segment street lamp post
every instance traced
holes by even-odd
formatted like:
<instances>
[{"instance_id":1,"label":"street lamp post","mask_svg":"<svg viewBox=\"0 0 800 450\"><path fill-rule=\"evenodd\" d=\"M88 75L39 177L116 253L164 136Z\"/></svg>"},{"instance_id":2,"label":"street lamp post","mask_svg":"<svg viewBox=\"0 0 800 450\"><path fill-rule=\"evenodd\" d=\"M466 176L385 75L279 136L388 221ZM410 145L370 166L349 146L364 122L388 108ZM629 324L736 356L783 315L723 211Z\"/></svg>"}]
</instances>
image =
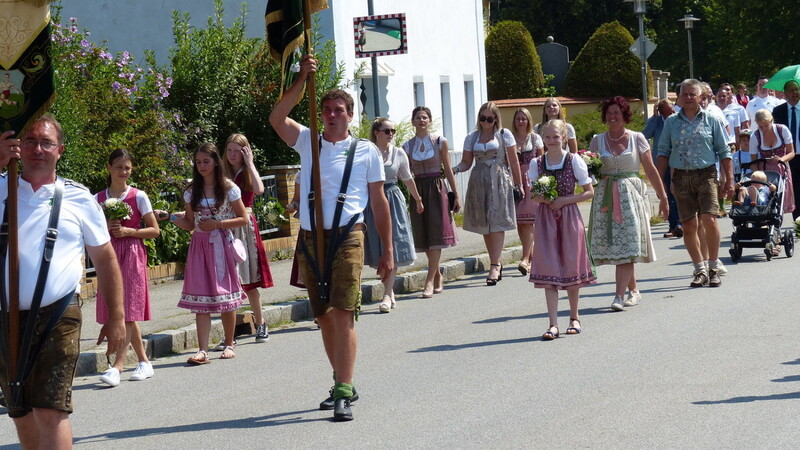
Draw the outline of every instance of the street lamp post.
<instances>
[{"instance_id":1,"label":"street lamp post","mask_svg":"<svg viewBox=\"0 0 800 450\"><path fill-rule=\"evenodd\" d=\"M683 18L678 20L679 22L683 22L688 36L688 46L689 68L689 74L690 78L694 78L693 64L692 45L692 40L691 31L694 26L694 22L702 20L694 17L691 13L687 13Z\"/></svg>"},{"instance_id":2,"label":"street lamp post","mask_svg":"<svg viewBox=\"0 0 800 450\"><path fill-rule=\"evenodd\" d=\"M648 107L647 76L646 68L647 52L644 31L644 16L646 12L646 6L647 0L625 0L626 3L633 3L634 12L638 19L640 41L639 48L639 57L641 64L642 90L642 108L645 121L649 118Z\"/></svg>"}]
</instances>

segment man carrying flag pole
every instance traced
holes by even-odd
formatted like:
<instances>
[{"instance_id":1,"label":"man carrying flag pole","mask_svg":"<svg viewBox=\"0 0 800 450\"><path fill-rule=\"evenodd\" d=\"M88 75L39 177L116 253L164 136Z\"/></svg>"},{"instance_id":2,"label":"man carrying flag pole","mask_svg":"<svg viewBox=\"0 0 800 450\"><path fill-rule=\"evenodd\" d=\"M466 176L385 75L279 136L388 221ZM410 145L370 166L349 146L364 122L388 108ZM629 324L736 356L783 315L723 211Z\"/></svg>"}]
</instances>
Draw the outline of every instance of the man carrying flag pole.
<instances>
[{"instance_id":1,"label":"man carrying flag pole","mask_svg":"<svg viewBox=\"0 0 800 450\"><path fill-rule=\"evenodd\" d=\"M121 277L102 211L87 189L74 182L56 176L56 165L64 150L61 125L51 116L43 114L53 100L53 71L50 57L49 8L47 0L0 0L0 28L0 66L23 92L15 93L14 108L0 110L0 167L9 167L9 172L0 176L0 214L3 218L0 233L0 350L0 385L23 448L72 448L72 432L69 415L72 411L72 383L80 350L81 313L78 296L83 270L81 259L85 249L96 265L99 285L109 307L109 320L101 331L98 344L108 336L108 351L114 353L124 342L125 332ZM15 249L18 235L22 237L24 252L20 253ZM17 160L21 159L24 169L21 178L16 175Z\"/></svg>"},{"instance_id":2,"label":"man carrying flag pole","mask_svg":"<svg viewBox=\"0 0 800 450\"><path fill-rule=\"evenodd\" d=\"M357 342L355 324L360 308L361 294L360 289L363 260L364 226L362 212L369 202L373 212L384 252L378 266L378 273L382 278L390 273L394 263L389 206L383 191L383 163L376 148L369 141L360 140L349 134L348 126L354 115L354 101L348 93L339 89L330 90L321 99L323 130L322 135L317 135L315 108L311 108L310 129L287 117L301 96L305 81L309 81L310 106L315 106L313 76L317 69L317 63L309 53L302 58L298 76L276 104L268 119L280 138L299 153L302 167L299 244L298 267L306 285L314 314L320 326L325 350L332 368L335 383L327 398L319 405L322 410L334 410L333 419L337 421L353 420L350 403L358 399L353 383ZM312 182L311 173L321 168L326 169L318 182ZM270 13L277 10L271 0L267 12L267 23L270 24ZM325 249L323 258L316 250ZM320 147L318 153L312 151L315 145ZM306 14L305 26L310 23Z\"/></svg>"}]
</instances>

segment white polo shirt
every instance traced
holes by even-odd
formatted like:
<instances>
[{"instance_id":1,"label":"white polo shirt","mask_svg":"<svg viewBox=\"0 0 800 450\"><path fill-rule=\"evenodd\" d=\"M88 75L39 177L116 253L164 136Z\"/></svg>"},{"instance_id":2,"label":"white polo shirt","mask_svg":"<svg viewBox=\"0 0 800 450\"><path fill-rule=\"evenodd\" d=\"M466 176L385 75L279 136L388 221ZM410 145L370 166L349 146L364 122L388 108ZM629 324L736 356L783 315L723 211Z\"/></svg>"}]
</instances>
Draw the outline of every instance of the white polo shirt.
<instances>
[{"instance_id":1,"label":"white polo shirt","mask_svg":"<svg viewBox=\"0 0 800 450\"><path fill-rule=\"evenodd\" d=\"M105 218L101 208L87 188L71 180L65 180L65 184L58 224L58 235L41 304L42 307L52 304L69 293L80 291L80 282L84 274L84 266L81 261L84 251L84 245L99 246L110 241ZM45 185L34 193L31 184L19 177L18 194L20 301L20 310L30 309L41 262L46 230L48 226L55 184ZM0 182L0 218L4 213L6 199L8 195L7 174L1 174ZM4 273L8 281L8 264Z\"/></svg>"},{"instance_id":2,"label":"white polo shirt","mask_svg":"<svg viewBox=\"0 0 800 450\"><path fill-rule=\"evenodd\" d=\"M338 227L346 225L353 216L360 213L367 207L369 198L368 184L385 180L382 160L376 147L370 141L358 141L346 195L347 199L344 205ZM325 229L333 228L334 211L340 188L348 151L353 137L349 135L345 140L334 143L328 142L323 137L320 152L320 162L324 224ZM311 227L308 206L308 195L312 183L310 130L304 126L293 148L301 156L301 177L300 216L302 229L310 231ZM357 221L363 223L363 217Z\"/></svg>"}]
</instances>

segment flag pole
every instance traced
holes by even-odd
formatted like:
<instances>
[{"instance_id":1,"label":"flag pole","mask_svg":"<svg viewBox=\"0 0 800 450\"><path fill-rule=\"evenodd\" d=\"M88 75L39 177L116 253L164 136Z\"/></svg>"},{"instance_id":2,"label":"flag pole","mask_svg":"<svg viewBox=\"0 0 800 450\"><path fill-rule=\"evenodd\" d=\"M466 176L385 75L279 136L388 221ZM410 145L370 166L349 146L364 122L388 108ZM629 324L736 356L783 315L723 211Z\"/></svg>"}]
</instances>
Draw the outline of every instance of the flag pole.
<instances>
[{"instance_id":1,"label":"flag pole","mask_svg":"<svg viewBox=\"0 0 800 450\"><path fill-rule=\"evenodd\" d=\"M17 159L10 159L8 169L8 194L6 206L8 210L8 225L9 295L8 334L9 356L7 366L9 381L16 380L17 364L19 357L20 320L19 299L19 292L18 221L18 166Z\"/></svg>"},{"instance_id":2,"label":"flag pole","mask_svg":"<svg viewBox=\"0 0 800 450\"><path fill-rule=\"evenodd\" d=\"M315 230L316 236L316 254L318 267L322 267L325 263L324 226L324 220L322 202L322 193L319 156L320 152L318 134L318 120L316 90L314 73L309 73L307 80L307 86L309 109L309 124L312 155L312 187L315 197L314 201L316 222ZM303 0L303 14L306 54L313 54L313 44L311 38L311 15L310 0ZM333 223L333 227L338 225Z\"/></svg>"}]
</instances>

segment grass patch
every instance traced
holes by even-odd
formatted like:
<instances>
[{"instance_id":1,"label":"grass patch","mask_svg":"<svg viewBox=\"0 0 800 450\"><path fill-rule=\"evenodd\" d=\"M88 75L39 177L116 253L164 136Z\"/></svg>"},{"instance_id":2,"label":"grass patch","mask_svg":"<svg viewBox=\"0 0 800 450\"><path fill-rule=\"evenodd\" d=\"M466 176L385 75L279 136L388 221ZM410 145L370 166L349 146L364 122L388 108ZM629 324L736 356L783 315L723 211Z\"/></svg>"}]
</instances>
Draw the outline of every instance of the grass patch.
<instances>
[{"instance_id":1,"label":"grass patch","mask_svg":"<svg viewBox=\"0 0 800 450\"><path fill-rule=\"evenodd\" d=\"M651 216L650 220L650 224L651 226L658 225L665 222L666 221L662 218L660 214L655 215Z\"/></svg>"},{"instance_id":2,"label":"grass patch","mask_svg":"<svg viewBox=\"0 0 800 450\"><path fill-rule=\"evenodd\" d=\"M463 227L463 223L464 217L463 212L453 213L453 218L456 226L459 227Z\"/></svg>"}]
</instances>

